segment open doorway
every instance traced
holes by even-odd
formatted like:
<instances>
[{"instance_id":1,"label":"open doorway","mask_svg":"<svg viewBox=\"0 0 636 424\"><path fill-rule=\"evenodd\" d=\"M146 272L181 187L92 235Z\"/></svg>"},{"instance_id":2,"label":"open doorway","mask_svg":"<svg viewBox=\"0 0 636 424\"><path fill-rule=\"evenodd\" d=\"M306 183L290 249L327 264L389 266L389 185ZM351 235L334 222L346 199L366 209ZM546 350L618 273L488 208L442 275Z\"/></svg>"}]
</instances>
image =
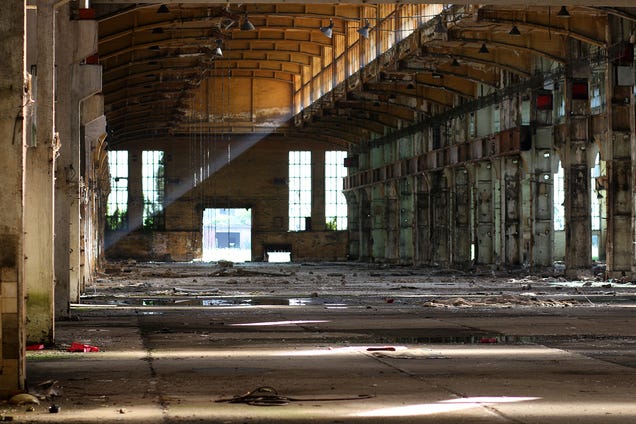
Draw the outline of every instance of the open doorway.
<instances>
[{"instance_id":1,"label":"open doorway","mask_svg":"<svg viewBox=\"0 0 636 424\"><path fill-rule=\"evenodd\" d=\"M245 262L251 260L251 209L245 208L238 208L234 209L224 208L208 208L203 210L203 218L202 233L203 237L202 256L202 260L207 262L212 261L225 260L235 262Z\"/></svg>"}]
</instances>

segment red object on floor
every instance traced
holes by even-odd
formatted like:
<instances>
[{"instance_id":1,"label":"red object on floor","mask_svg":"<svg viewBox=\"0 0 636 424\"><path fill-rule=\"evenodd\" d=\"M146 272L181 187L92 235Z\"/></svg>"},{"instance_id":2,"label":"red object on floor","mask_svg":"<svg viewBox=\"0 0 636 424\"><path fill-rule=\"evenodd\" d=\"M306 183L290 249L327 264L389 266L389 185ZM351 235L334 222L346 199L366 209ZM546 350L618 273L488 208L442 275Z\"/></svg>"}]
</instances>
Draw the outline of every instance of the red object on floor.
<instances>
[{"instance_id":1,"label":"red object on floor","mask_svg":"<svg viewBox=\"0 0 636 424\"><path fill-rule=\"evenodd\" d=\"M32 344L34 345L30 345L26 346L26 350L29 351L33 351L42 350L45 348L44 344Z\"/></svg>"},{"instance_id":2,"label":"red object on floor","mask_svg":"<svg viewBox=\"0 0 636 424\"><path fill-rule=\"evenodd\" d=\"M69 352L98 352L100 348L86 344L76 343L78 342L73 342L69 348L68 349Z\"/></svg>"},{"instance_id":3,"label":"red object on floor","mask_svg":"<svg viewBox=\"0 0 636 424\"><path fill-rule=\"evenodd\" d=\"M498 343L498 339L496 338L481 338L480 343Z\"/></svg>"}]
</instances>

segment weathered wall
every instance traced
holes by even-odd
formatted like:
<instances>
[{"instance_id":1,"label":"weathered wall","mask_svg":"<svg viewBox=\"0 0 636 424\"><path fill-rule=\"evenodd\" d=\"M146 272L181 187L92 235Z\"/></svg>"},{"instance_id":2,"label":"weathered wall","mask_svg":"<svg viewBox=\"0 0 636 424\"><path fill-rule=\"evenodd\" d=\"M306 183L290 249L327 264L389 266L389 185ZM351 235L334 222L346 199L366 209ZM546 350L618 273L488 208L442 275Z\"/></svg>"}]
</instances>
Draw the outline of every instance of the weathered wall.
<instances>
[{"instance_id":1,"label":"weathered wall","mask_svg":"<svg viewBox=\"0 0 636 424\"><path fill-rule=\"evenodd\" d=\"M2 151L0 158L0 183L3 187L0 191L0 221L0 399L19 389L24 388L25 378L24 331L25 324L24 303L24 261L23 242L24 224L23 220L24 206L24 113L25 99L32 95L25 83L25 50L18 47L24 45L25 29L24 2L12 0L4 3L0 19L0 55L3 59L0 81L0 147Z\"/></svg>"},{"instance_id":2,"label":"weathered wall","mask_svg":"<svg viewBox=\"0 0 636 424\"><path fill-rule=\"evenodd\" d=\"M299 141L280 136L270 136L259 142L251 138L245 139L235 136L231 139L185 140L181 143L156 140L134 144L129 151L130 167L138 166L142 150L165 150L166 185L165 231L154 231L131 228L129 233L110 234L106 241L108 257L114 259L160 260L185 261L200 258L202 246L201 236L203 209L208 208L252 208L252 260L258 261L263 260L264 250L268 245L290 245L292 260L342 260L347 258L347 231L324 231L324 223L312 223L313 231L288 232L288 151L293 150L311 150L314 158L319 158L328 150L342 150L341 147L323 143ZM314 184L313 199L325 199L320 191L323 184ZM312 216L324 216L323 202L314 200L313 210L323 210L322 214L312 212ZM254 144L239 156L241 144ZM323 166L323 160L315 160L317 166ZM193 187L195 178L198 183Z\"/></svg>"}]
</instances>

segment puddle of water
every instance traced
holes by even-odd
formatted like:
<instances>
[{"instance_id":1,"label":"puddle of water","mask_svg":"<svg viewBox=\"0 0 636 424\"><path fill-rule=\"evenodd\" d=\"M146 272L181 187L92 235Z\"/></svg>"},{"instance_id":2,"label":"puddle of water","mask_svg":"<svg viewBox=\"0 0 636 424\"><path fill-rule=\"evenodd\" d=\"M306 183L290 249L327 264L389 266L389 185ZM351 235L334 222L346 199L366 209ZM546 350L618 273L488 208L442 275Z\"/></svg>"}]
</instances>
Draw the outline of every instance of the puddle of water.
<instances>
[{"instance_id":1,"label":"puddle of water","mask_svg":"<svg viewBox=\"0 0 636 424\"><path fill-rule=\"evenodd\" d=\"M230 298L205 298L201 297L191 298L141 298L137 299L133 298L121 299L85 299L82 305L90 305L93 303L105 304L115 306L142 306L146 307L163 306L201 306L220 307L243 306L295 306L320 305L324 302L314 298L282 298L278 297ZM344 306L344 304L338 304L338 306Z\"/></svg>"}]
</instances>

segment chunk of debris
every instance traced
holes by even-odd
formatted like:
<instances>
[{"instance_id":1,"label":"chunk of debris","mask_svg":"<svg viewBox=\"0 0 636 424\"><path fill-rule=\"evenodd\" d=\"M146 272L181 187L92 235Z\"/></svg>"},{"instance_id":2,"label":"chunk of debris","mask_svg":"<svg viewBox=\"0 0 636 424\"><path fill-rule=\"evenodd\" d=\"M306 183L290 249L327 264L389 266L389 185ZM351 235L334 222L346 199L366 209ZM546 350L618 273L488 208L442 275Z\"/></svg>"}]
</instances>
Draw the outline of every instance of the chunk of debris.
<instances>
[{"instance_id":1,"label":"chunk of debris","mask_svg":"<svg viewBox=\"0 0 636 424\"><path fill-rule=\"evenodd\" d=\"M26 393L21 393L13 396L9 399L9 403L13 405L19 406L23 405L32 404L39 405L40 403L39 399L33 395Z\"/></svg>"}]
</instances>

